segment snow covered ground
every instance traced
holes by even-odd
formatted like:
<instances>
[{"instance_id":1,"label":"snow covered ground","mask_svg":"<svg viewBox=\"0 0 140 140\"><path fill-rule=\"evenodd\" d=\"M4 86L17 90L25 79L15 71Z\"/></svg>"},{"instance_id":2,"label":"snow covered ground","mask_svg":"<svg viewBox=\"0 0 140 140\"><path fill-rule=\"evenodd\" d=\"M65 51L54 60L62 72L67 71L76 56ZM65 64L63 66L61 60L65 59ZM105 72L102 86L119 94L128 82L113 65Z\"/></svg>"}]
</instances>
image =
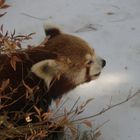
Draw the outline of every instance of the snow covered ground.
<instances>
[{"instance_id":1,"label":"snow covered ground","mask_svg":"<svg viewBox=\"0 0 140 140\"><path fill-rule=\"evenodd\" d=\"M64 31L81 37L87 41L96 51L102 57L107 60L107 65L103 71L102 74L98 80L79 86L68 95L70 97L70 101L69 105L76 100L79 95L81 98L81 102L89 98L95 98L93 102L89 104L87 110L82 115L82 117L95 114L108 106L112 97L112 105L126 99L130 92L133 93L140 89L140 16L140 0L68 0L7 0L7 3L11 5L11 7L0 11L0 13L7 12L7 14L0 18L0 25L4 23L4 28L13 31L14 27L17 33L22 33L22 34L34 32L38 33L34 37L34 39L29 43L36 44L41 42L45 36L42 27L44 23L52 23L61 27ZM109 119L109 122L100 128L102 134L99 140L140 140L140 94L130 101L111 110L97 117L92 119L95 127L100 125Z\"/></svg>"}]
</instances>

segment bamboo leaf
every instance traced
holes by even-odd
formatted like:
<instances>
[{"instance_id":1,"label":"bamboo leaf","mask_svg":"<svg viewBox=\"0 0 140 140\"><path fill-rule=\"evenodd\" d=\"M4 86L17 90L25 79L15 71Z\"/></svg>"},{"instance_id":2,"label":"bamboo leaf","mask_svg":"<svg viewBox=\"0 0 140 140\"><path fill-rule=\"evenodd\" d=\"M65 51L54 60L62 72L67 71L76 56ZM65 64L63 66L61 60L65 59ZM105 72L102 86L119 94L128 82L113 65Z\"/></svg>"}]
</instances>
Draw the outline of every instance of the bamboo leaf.
<instances>
[{"instance_id":1,"label":"bamboo leaf","mask_svg":"<svg viewBox=\"0 0 140 140\"><path fill-rule=\"evenodd\" d=\"M12 56L10 62L11 65L14 70L15 72L16 70L16 66L17 62L21 62L22 60L17 56Z\"/></svg>"},{"instance_id":2,"label":"bamboo leaf","mask_svg":"<svg viewBox=\"0 0 140 140\"><path fill-rule=\"evenodd\" d=\"M91 128L92 128L92 122L88 120L84 120L82 123Z\"/></svg>"},{"instance_id":3,"label":"bamboo leaf","mask_svg":"<svg viewBox=\"0 0 140 140\"><path fill-rule=\"evenodd\" d=\"M0 92L4 91L6 89L10 82L10 79L6 79L8 80L4 80L1 85L0 90Z\"/></svg>"}]
</instances>

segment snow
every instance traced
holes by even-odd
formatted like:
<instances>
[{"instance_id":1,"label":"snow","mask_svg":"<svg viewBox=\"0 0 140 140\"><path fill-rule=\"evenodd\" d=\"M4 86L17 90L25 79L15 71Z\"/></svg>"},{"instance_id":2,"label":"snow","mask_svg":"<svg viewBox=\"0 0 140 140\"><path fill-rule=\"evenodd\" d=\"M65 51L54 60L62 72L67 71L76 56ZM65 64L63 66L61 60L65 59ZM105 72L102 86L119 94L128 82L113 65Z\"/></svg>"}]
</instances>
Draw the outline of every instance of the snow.
<instances>
[{"instance_id":1,"label":"snow","mask_svg":"<svg viewBox=\"0 0 140 140\"><path fill-rule=\"evenodd\" d=\"M33 32L37 33L32 41L28 43L37 44L41 42L45 36L43 29L43 25L46 23L52 23L61 27L64 31L81 37L87 41L96 51L102 57L107 60L107 65L103 71L99 79L95 81L82 85L71 91L69 95L70 101L69 105L76 100L79 95L81 99L81 102L94 97L94 101L88 105L87 110L80 116L83 117L95 114L108 106L112 97L112 105L126 99L130 92L133 93L140 89L140 77L139 73L140 69L140 38L139 40L140 32L140 0L85 0L49 0L7 0L6 2L12 6L8 9L0 10L0 13L7 12L7 14L0 18L0 24L4 24L4 28L12 31L16 29L17 33L27 34ZM109 122L100 128L102 134L99 140L138 140L140 137L140 95L136 96L136 97L124 104L112 109L105 113L93 119L93 126L96 127L109 119ZM32 18L31 16L36 17L38 18ZM89 28L89 26L95 29Z\"/></svg>"}]
</instances>

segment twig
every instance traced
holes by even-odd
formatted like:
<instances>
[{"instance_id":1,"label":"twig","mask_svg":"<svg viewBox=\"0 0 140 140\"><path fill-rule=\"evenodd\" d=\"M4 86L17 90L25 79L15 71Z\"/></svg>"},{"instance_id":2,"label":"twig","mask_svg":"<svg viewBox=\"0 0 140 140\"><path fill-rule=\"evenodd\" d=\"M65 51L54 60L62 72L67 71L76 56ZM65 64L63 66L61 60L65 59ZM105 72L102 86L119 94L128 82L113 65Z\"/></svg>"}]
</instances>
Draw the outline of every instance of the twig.
<instances>
[{"instance_id":1,"label":"twig","mask_svg":"<svg viewBox=\"0 0 140 140\"><path fill-rule=\"evenodd\" d=\"M74 108L80 99L80 97L78 97L78 98L72 107L69 112L72 112Z\"/></svg>"},{"instance_id":2,"label":"twig","mask_svg":"<svg viewBox=\"0 0 140 140\"><path fill-rule=\"evenodd\" d=\"M96 32L97 28L93 26L96 26L93 24L89 24L85 25L85 26L81 28L76 30L77 31L73 31L76 33L90 31L95 30Z\"/></svg>"},{"instance_id":3,"label":"twig","mask_svg":"<svg viewBox=\"0 0 140 140\"><path fill-rule=\"evenodd\" d=\"M120 105L125 103L136 96L136 95L140 94L140 90L138 90L138 91L134 93L134 94L130 96L130 95L123 101L113 105L109 106L105 109L104 109L98 113L90 116L81 118L76 120L73 120L72 123L75 122L76 122L88 119L96 117L110 110L111 109L116 107Z\"/></svg>"},{"instance_id":4,"label":"twig","mask_svg":"<svg viewBox=\"0 0 140 140\"><path fill-rule=\"evenodd\" d=\"M111 120L108 120L106 121L97 127L97 128L91 131L94 133L102 127Z\"/></svg>"},{"instance_id":5,"label":"twig","mask_svg":"<svg viewBox=\"0 0 140 140\"><path fill-rule=\"evenodd\" d=\"M21 13L22 15L32 18L39 20L49 20L47 19L51 18L51 16L47 18L41 18L30 15L26 13Z\"/></svg>"},{"instance_id":6,"label":"twig","mask_svg":"<svg viewBox=\"0 0 140 140\"><path fill-rule=\"evenodd\" d=\"M58 110L59 112L60 110L65 104L69 99L68 97L60 106L61 107L58 107L56 111L55 110L54 115L57 114Z\"/></svg>"}]
</instances>

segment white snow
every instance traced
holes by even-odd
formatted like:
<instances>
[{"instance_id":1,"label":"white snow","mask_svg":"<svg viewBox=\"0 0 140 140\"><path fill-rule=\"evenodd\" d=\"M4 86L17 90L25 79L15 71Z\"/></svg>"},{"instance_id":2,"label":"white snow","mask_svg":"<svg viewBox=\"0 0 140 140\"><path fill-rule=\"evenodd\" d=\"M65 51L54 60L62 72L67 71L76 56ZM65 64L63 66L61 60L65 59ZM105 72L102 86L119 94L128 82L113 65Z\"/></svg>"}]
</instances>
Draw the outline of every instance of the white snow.
<instances>
[{"instance_id":1,"label":"white snow","mask_svg":"<svg viewBox=\"0 0 140 140\"><path fill-rule=\"evenodd\" d=\"M68 95L70 97L70 101L69 105L76 100L79 95L81 98L81 102L89 98L95 98L93 102L89 104L87 110L80 116L82 117L92 115L100 111L108 105L112 96L112 104L118 103L122 100L126 99L130 92L133 93L140 89L140 16L140 0L68 0L7 0L6 2L11 5L11 7L0 11L0 13L7 12L7 14L0 18L0 25L4 23L4 28L12 31L16 29L17 33L27 34L33 32L37 33L34 38L30 43L37 44L41 42L45 36L43 29L43 24L48 23L52 23L61 27L64 31L81 37L87 41L96 51L102 57L107 60L107 65L103 71L102 74L98 80L79 86ZM108 120L111 120L100 129L102 134L99 140L140 140L140 94L133 99L124 104L117 107L93 119L94 128ZM96 29L92 31L89 26ZM36 19L29 16L37 17Z\"/></svg>"}]
</instances>

